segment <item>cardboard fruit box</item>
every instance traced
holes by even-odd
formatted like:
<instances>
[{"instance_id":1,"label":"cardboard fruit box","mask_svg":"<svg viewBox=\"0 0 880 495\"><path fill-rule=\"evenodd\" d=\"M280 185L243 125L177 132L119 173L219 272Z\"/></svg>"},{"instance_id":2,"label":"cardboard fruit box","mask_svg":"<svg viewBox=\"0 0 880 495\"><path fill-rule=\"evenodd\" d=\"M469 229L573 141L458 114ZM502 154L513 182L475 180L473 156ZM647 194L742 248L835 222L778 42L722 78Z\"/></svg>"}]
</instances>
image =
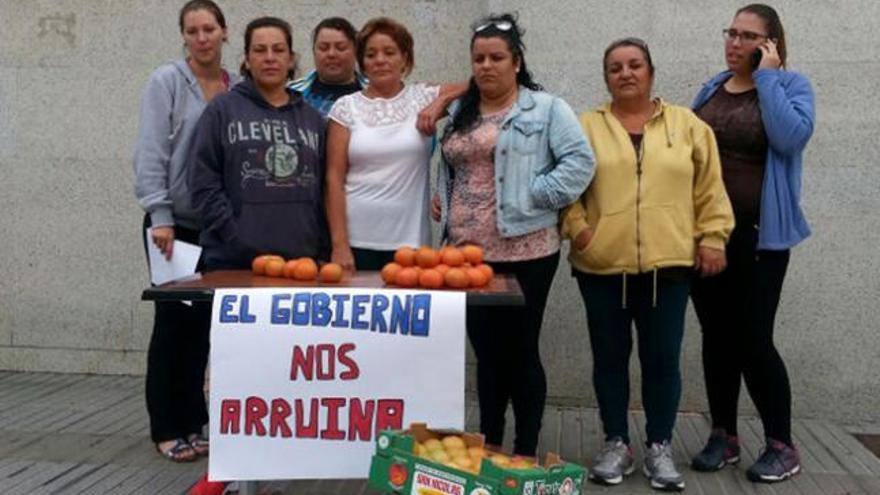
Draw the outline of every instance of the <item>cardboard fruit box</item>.
<instances>
[{"instance_id":1,"label":"cardboard fruit box","mask_svg":"<svg viewBox=\"0 0 880 495\"><path fill-rule=\"evenodd\" d=\"M484 446L483 435L452 430L431 430L423 423L413 423L408 430L388 430L380 432L376 442L376 452L372 458L368 487L383 493L405 495L581 495L587 468L571 463L564 462L557 454L548 454L543 465L526 465L525 461L489 453L479 459L479 463L469 463L462 457L447 460L435 450L426 450L426 446L436 446L441 443L453 452L471 452L473 461Z\"/></svg>"}]
</instances>

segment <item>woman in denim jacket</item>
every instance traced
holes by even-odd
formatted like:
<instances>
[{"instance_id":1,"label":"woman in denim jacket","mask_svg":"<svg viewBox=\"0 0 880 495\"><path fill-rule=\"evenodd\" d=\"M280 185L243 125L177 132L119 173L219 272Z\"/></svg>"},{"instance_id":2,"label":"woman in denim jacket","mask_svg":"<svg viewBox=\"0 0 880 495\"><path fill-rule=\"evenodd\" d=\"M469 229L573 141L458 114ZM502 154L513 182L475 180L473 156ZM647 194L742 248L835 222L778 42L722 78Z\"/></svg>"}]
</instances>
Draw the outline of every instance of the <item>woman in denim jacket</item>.
<instances>
[{"instance_id":1,"label":"woman in denim jacket","mask_svg":"<svg viewBox=\"0 0 880 495\"><path fill-rule=\"evenodd\" d=\"M559 211L579 197L593 178L593 155L572 110L563 100L541 91L526 67L520 30L513 15L489 16L475 26L471 42L472 76L467 94L450 107L451 118L442 138L443 161L438 174L439 192L434 205L434 218L440 220L444 237L451 245L476 244L483 247L486 259L499 273L514 274L523 290L526 304L517 308L483 307L468 310L467 332L477 358L477 384L480 407L480 428L490 448L499 449L502 443L507 402L512 401L516 420L514 454L535 457L546 392L546 381L538 350L539 334L547 297L559 259L560 238L557 228Z\"/></svg>"}]
</instances>

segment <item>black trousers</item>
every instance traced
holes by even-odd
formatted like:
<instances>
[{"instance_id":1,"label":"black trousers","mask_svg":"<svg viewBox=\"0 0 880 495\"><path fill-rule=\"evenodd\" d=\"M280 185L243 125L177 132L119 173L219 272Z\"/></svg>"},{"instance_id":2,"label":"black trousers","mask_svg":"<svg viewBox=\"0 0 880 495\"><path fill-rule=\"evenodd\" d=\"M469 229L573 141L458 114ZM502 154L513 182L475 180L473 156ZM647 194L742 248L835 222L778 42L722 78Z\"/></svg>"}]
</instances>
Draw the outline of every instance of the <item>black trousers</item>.
<instances>
[{"instance_id":1,"label":"black trousers","mask_svg":"<svg viewBox=\"0 0 880 495\"><path fill-rule=\"evenodd\" d=\"M153 330L148 350L146 380L146 401L150 422L151 439L155 442L161 442L201 432L208 420L208 416L203 387L208 356L211 315L211 304L206 302L194 302L192 306L177 302L156 302ZM199 232L175 225L175 239L198 244ZM144 228L151 226L148 214L144 221Z\"/></svg>"},{"instance_id":2,"label":"black trousers","mask_svg":"<svg viewBox=\"0 0 880 495\"><path fill-rule=\"evenodd\" d=\"M385 264L394 261L395 250L387 251L352 247L352 252L354 257L356 269L361 271L370 270L381 270Z\"/></svg>"},{"instance_id":3,"label":"black trousers","mask_svg":"<svg viewBox=\"0 0 880 495\"><path fill-rule=\"evenodd\" d=\"M477 359L477 387L480 410L480 429L489 444L499 445L503 443L506 408L512 402L515 420L514 454L535 456L546 396L546 379L539 352L539 336L548 295L559 260L559 252L543 258L516 262L492 262L495 273L514 274L524 293L526 306L514 307L474 307L467 310L467 333Z\"/></svg>"},{"instance_id":4,"label":"black trousers","mask_svg":"<svg viewBox=\"0 0 880 495\"><path fill-rule=\"evenodd\" d=\"M791 393L788 375L783 361L774 344L774 321L789 260L789 251L756 250L758 233L754 218L738 218L727 248L728 265L726 270L717 276L700 279L694 285L691 296L702 328L702 354L706 386L713 428L722 428L732 435L737 435L737 408L742 376L761 417L766 436L791 445Z\"/></svg>"}]
</instances>

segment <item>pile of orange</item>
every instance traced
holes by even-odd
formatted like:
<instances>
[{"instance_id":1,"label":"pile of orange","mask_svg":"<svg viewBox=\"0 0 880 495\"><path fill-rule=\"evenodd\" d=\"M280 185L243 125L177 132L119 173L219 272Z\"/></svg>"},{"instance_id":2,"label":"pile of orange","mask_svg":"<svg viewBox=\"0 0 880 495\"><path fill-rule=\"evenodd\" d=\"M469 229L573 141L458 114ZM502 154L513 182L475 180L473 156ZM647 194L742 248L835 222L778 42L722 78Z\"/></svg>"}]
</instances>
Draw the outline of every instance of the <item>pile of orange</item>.
<instances>
[{"instance_id":1,"label":"pile of orange","mask_svg":"<svg viewBox=\"0 0 880 495\"><path fill-rule=\"evenodd\" d=\"M261 255L253 259L252 270L255 275L263 275L271 277L283 277L303 281L313 281L317 278L320 282L337 283L343 279L343 267L336 263L327 263L319 267L317 262L313 258L303 257L286 261L283 257L276 255Z\"/></svg>"},{"instance_id":2,"label":"pile of orange","mask_svg":"<svg viewBox=\"0 0 880 495\"><path fill-rule=\"evenodd\" d=\"M409 247L402 247L395 252L394 261L385 265L381 272L382 279L388 285L409 288L419 287L429 289L449 288L454 289L479 288L488 285L494 275L493 269L487 264L483 263L483 250L479 246L467 245L460 248L445 246L439 250L424 246L416 249Z\"/></svg>"}]
</instances>

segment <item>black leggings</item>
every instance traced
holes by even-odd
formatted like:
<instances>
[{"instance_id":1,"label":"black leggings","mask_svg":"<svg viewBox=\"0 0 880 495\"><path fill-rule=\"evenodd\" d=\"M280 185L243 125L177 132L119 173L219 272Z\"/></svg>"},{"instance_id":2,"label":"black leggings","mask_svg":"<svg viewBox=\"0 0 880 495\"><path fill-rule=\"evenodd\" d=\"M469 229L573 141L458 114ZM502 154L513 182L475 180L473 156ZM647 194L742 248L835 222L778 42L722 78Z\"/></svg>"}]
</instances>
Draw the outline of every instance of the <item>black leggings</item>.
<instances>
[{"instance_id":1,"label":"black leggings","mask_svg":"<svg viewBox=\"0 0 880 495\"><path fill-rule=\"evenodd\" d=\"M727 247L728 266L726 270L717 276L700 279L693 285L692 298L702 329L703 341L702 355L706 386L713 428L722 428L732 435L737 435L737 407L742 377L760 415L766 436L791 445L791 391L786 367L773 342L774 322L789 258L789 251L775 251L757 250L757 228L753 219L737 218L737 223Z\"/></svg>"},{"instance_id":2,"label":"black leggings","mask_svg":"<svg viewBox=\"0 0 880 495\"><path fill-rule=\"evenodd\" d=\"M211 315L211 303L197 302L190 306L177 302L156 302L153 330L148 350L146 378L146 401L150 422L151 439L157 443L201 432L208 420L208 416L203 389L208 356ZM199 232L175 225L175 239L197 244ZM144 228L151 226L147 215L144 221Z\"/></svg>"},{"instance_id":3,"label":"black leggings","mask_svg":"<svg viewBox=\"0 0 880 495\"><path fill-rule=\"evenodd\" d=\"M489 445L502 445L507 405L512 401L515 418L514 454L535 456L546 396L546 379L539 352L539 336L548 295L559 260L559 252L543 258L516 262L491 262L492 266L497 273L513 274L522 288L525 298L525 306L513 307L492 306L467 308L467 333L477 359L477 387L480 409L480 429Z\"/></svg>"}]
</instances>

